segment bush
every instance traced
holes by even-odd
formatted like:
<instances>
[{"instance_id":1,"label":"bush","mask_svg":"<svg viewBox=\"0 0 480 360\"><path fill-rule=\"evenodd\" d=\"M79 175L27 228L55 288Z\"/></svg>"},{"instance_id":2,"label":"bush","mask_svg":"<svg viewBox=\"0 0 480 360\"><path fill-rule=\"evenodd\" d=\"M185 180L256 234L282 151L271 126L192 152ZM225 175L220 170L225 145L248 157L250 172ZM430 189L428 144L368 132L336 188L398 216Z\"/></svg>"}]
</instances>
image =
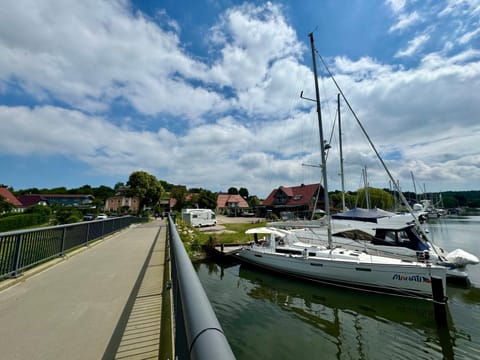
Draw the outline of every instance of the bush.
<instances>
[{"instance_id":1,"label":"bush","mask_svg":"<svg viewBox=\"0 0 480 360\"><path fill-rule=\"evenodd\" d=\"M50 216L52 212L51 208L49 206L41 205L35 205L28 207L24 212L25 214L29 213L30 214L38 214L48 216Z\"/></svg>"},{"instance_id":2,"label":"bush","mask_svg":"<svg viewBox=\"0 0 480 360\"><path fill-rule=\"evenodd\" d=\"M6 217L0 219L0 232L23 229L37 225L41 225L49 221L49 216L44 215L40 214L33 213L31 214L22 214L14 215Z\"/></svg>"}]
</instances>

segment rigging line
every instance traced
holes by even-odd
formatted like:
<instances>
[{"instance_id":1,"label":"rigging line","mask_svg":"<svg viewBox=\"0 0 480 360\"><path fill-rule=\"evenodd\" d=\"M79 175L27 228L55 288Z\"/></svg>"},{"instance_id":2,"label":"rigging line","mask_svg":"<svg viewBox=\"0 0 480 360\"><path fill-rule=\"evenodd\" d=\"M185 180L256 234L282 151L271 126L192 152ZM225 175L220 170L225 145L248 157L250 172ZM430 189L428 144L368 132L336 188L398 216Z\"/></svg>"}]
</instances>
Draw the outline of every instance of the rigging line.
<instances>
[{"instance_id":1,"label":"rigging line","mask_svg":"<svg viewBox=\"0 0 480 360\"><path fill-rule=\"evenodd\" d=\"M360 121L356 113L353 109L348 100L344 94L326 63L321 55L315 50L316 54L320 59L330 77L334 83L337 89L341 95L358 124L373 150L377 156L383 167L390 179L393 183L401 199L405 204L405 205L414 219L414 221L419 230L426 240L429 241L428 237L426 233L422 227L418 219L414 214L413 210L404 195L401 191L399 186L396 182L385 163L383 159L370 138L363 125ZM433 247L436 254L440 256L435 247Z\"/></svg>"}]
</instances>

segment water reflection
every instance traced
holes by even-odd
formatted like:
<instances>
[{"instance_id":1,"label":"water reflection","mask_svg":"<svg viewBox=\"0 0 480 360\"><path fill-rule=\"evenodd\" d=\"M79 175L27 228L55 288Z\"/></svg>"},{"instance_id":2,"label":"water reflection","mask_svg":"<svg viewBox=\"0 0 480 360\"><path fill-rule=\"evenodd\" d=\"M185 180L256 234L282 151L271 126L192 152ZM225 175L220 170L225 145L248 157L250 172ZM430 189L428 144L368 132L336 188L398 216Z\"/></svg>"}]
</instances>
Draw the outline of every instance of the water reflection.
<instances>
[{"instance_id":1,"label":"water reflection","mask_svg":"<svg viewBox=\"0 0 480 360\"><path fill-rule=\"evenodd\" d=\"M358 341L358 350L362 353L361 349L364 342L363 325L365 317L384 323L396 323L413 330L417 335L420 331L424 331L424 342L430 342L437 337L436 341L441 347L444 358L448 359L453 358L453 347L448 328L438 328L435 321L433 305L429 302L376 294L374 295L366 293L331 287L321 287L301 281L287 280L274 275L262 272L242 264L239 269L239 278L257 285L249 291L248 295L258 300L268 300L285 310L294 313L298 319L320 329L338 341L339 353L341 353L342 333L342 326L353 326L356 332L355 336ZM350 324L343 324L341 320L343 318L342 313L348 313L353 319ZM447 311L449 324L452 324L451 314Z\"/></svg>"},{"instance_id":2,"label":"water reflection","mask_svg":"<svg viewBox=\"0 0 480 360\"><path fill-rule=\"evenodd\" d=\"M196 265L198 272L208 274L209 279L214 279L216 289L222 283L222 302L229 301L229 306L213 302L217 307L216 312L223 327L221 316L225 316L227 337L242 344L241 346L231 344L238 359L255 357L265 359L312 358L312 354L322 353L327 358L383 359L388 358L433 358L454 359L455 339L465 339L465 334L459 333L455 328L450 312L448 311L448 327L437 327L432 303L424 301L361 292L322 286L265 272L244 264L239 265L234 262L226 262L219 264L209 262ZM277 342L279 350L271 350L264 353L263 344L270 341ZM306 343L300 336L314 339L315 343ZM262 331L265 322L269 322L268 330ZM232 299L226 300L227 293L232 293ZM298 344L303 345L299 352ZM203 279L207 286L209 282ZM250 347L258 346L255 350Z\"/></svg>"}]
</instances>

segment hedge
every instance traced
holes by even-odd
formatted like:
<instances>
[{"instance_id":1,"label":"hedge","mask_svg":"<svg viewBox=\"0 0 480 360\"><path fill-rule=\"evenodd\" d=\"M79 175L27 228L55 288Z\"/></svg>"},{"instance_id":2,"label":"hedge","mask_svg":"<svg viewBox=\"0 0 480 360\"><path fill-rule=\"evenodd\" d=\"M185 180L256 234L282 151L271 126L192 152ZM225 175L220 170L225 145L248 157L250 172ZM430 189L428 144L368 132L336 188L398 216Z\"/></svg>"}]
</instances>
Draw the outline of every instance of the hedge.
<instances>
[{"instance_id":1,"label":"hedge","mask_svg":"<svg viewBox=\"0 0 480 360\"><path fill-rule=\"evenodd\" d=\"M49 216L42 214L33 213L31 214L23 214L8 216L0 219L0 232L4 232L14 230L27 228L32 226L44 224L49 221Z\"/></svg>"}]
</instances>

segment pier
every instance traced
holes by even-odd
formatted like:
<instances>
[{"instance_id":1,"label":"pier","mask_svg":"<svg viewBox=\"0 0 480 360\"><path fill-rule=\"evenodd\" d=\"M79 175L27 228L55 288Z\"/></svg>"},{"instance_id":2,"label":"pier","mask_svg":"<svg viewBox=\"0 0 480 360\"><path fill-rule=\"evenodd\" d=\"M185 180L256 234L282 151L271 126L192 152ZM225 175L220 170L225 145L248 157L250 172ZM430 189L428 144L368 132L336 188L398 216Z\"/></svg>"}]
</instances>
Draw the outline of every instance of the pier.
<instances>
[{"instance_id":1,"label":"pier","mask_svg":"<svg viewBox=\"0 0 480 360\"><path fill-rule=\"evenodd\" d=\"M227 341L188 258L173 221L169 218L169 226L165 221L159 220L135 224L46 262L0 282L0 355L5 359L173 359L180 354L183 359L225 359L234 358ZM215 330L214 334L205 333L206 328ZM192 300L204 298L200 304Z\"/></svg>"}]
</instances>

